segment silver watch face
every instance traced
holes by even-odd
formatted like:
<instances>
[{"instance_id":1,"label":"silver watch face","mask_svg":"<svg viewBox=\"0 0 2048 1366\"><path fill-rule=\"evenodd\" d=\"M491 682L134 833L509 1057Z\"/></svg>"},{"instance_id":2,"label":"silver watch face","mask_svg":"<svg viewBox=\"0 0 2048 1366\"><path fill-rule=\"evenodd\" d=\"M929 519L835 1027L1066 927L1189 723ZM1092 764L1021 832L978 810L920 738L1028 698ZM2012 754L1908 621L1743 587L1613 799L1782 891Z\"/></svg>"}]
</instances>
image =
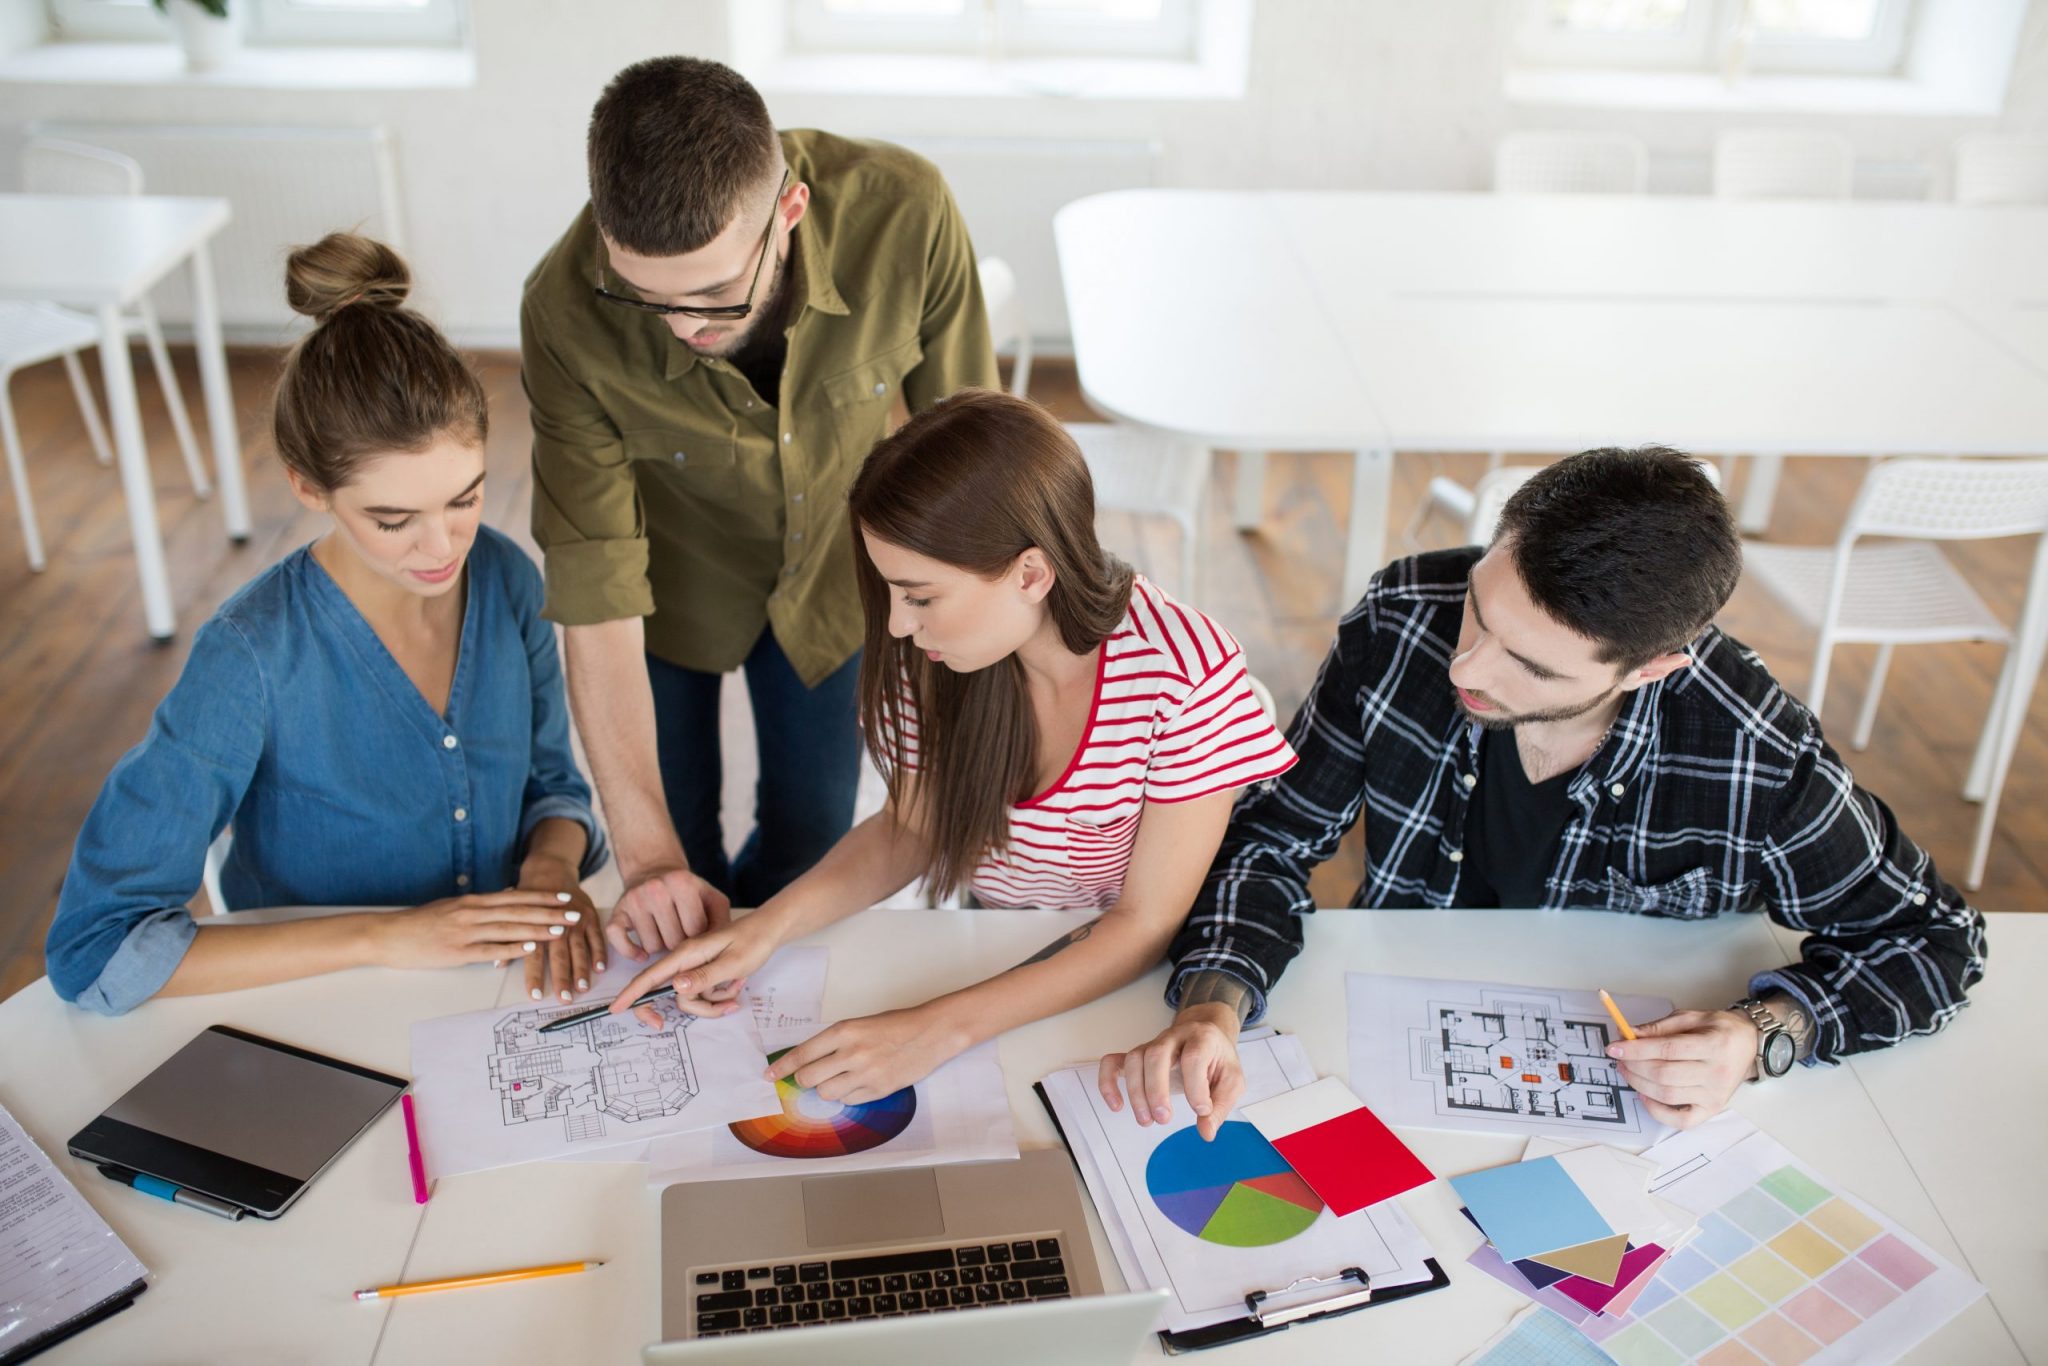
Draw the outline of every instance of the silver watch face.
<instances>
[{"instance_id":1,"label":"silver watch face","mask_svg":"<svg viewBox=\"0 0 2048 1366\"><path fill-rule=\"evenodd\" d=\"M1779 1029L1767 1035L1763 1043L1762 1064L1764 1072L1771 1077L1782 1076L1789 1071L1795 1060L1796 1046L1790 1034Z\"/></svg>"}]
</instances>

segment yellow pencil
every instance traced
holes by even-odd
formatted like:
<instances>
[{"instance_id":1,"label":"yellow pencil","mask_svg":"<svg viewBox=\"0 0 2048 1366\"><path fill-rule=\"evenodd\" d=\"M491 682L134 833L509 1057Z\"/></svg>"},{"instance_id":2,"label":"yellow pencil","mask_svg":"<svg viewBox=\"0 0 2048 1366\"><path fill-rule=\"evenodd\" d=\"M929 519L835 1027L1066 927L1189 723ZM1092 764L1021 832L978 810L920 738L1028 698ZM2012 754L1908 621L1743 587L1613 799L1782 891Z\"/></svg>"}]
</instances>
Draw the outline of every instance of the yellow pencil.
<instances>
[{"instance_id":1,"label":"yellow pencil","mask_svg":"<svg viewBox=\"0 0 2048 1366\"><path fill-rule=\"evenodd\" d=\"M1613 999L1606 990L1600 989L1598 993L1601 1001L1620 1031L1625 1040L1635 1040L1638 1036L1624 1016Z\"/></svg>"},{"instance_id":2,"label":"yellow pencil","mask_svg":"<svg viewBox=\"0 0 2048 1366\"><path fill-rule=\"evenodd\" d=\"M603 1261L577 1261L496 1272L387 1286L354 1292L354 1299L364 1301L434 1291L488 1285L535 1278L578 1273L604 1266Z\"/></svg>"}]
</instances>

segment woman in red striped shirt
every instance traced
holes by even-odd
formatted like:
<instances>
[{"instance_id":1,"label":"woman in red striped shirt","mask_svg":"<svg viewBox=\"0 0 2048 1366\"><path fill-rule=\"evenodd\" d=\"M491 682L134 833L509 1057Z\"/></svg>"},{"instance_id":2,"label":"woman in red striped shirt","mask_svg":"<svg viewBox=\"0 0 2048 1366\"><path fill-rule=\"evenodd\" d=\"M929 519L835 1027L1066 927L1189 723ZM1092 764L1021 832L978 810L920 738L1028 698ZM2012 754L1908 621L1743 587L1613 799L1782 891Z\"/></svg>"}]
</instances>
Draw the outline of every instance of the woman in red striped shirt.
<instances>
[{"instance_id":1,"label":"woman in red striped shirt","mask_svg":"<svg viewBox=\"0 0 2048 1366\"><path fill-rule=\"evenodd\" d=\"M732 1010L733 987L779 947L876 903L919 879L940 894L966 890L980 906L1098 911L1099 915L1012 969L920 1005L833 1025L779 1058L773 1070L836 1101L870 1101L921 1079L949 1058L1008 1029L1095 999L1154 967L1185 918L1224 832L1237 790L1282 774L1296 758L1255 695L1238 642L1204 615L1171 599L1097 543L1092 482L1080 453L1059 423L1032 402L986 391L964 391L918 415L872 451L848 495L866 632L860 683L863 735L889 790L885 809L854 828L810 871L751 915L695 938L651 965L626 988L614 1009L671 980L684 1007L700 1014Z\"/></svg>"}]
</instances>

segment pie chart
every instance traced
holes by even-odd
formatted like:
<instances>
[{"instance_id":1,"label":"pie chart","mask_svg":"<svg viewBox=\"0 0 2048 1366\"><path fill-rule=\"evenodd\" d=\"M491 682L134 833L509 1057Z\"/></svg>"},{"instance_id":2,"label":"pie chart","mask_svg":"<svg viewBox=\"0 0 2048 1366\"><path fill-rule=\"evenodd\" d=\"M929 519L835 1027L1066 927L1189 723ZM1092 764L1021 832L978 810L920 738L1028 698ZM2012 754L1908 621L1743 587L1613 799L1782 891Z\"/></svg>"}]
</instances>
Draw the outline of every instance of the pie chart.
<instances>
[{"instance_id":1,"label":"pie chart","mask_svg":"<svg viewBox=\"0 0 2048 1366\"><path fill-rule=\"evenodd\" d=\"M827 1100L785 1078L776 1080L776 1091L782 1107L781 1114L729 1124L732 1135L751 1150L773 1157L811 1159L849 1155L878 1147L902 1133L917 1110L915 1090L908 1087L869 1103L847 1104ZM771 1063L789 1050L785 1049L767 1055Z\"/></svg>"},{"instance_id":2,"label":"pie chart","mask_svg":"<svg viewBox=\"0 0 2048 1366\"><path fill-rule=\"evenodd\" d=\"M1226 1121L1213 1141L1205 1142L1192 1126L1163 1140L1148 1161L1145 1174L1147 1190L1159 1210L1174 1224L1203 1241L1234 1247L1258 1247L1285 1241L1309 1229L1325 1207L1322 1201L1253 1125L1242 1121Z\"/></svg>"}]
</instances>

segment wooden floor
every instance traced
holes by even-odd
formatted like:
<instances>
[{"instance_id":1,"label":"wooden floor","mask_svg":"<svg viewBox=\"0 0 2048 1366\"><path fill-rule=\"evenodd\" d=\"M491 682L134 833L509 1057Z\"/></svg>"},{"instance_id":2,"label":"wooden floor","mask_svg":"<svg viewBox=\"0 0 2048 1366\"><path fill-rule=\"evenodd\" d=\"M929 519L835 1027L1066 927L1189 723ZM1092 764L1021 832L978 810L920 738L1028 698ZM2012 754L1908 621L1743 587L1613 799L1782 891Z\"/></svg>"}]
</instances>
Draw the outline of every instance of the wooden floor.
<instances>
[{"instance_id":1,"label":"wooden floor","mask_svg":"<svg viewBox=\"0 0 2048 1366\"><path fill-rule=\"evenodd\" d=\"M242 582L320 532L324 519L298 506L275 463L266 410L279 356L251 350L231 358L256 532L242 548L227 543L216 504L193 498L147 365L137 369L181 631L167 648L146 639L123 502L115 472L96 464L62 373L53 363L17 374L12 388L49 561L43 574L29 573L12 498L0 489L0 986L1 1000L42 974L41 947L76 832L111 764L144 734L152 709L178 675L193 628ZM1272 456L1262 531L1240 536L1228 520L1234 459L1215 462L1195 601L1240 637L1252 667L1290 716L1307 690L1334 632L1349 484L1345 455ZM1884 797L1952 880L1963 872L1977 811L1959 792L2001 658L1992 646L1925 646L1898 652L1870 752L1849 757L1861 782ZM1995 910L2048 909L2048 689L2037 697L2006 794L1980 906ZM527 544L529 426L514 356L481 358L493 413L486 518ZM1781 486L1773 540L1829 543L1866 467L1857 460L1791 459ZM1760 589L1745 583L1721 620L1797 691L1809 674L1811 638ZM1955 547L1954 558L2008 621L2015 617L2031 554L2026 541ZM1108 516L1103 527L1107 541L1177 594L1178 532L1168 523ZM1448 472L1470 481L1484 466L1477 456L1398 459L1391 531L1396 536L1431 473ZM1872 660L1869 646L1839 651L1825 715L1844 742ZM1040 361L1033 394L1064 418L1088 417L1068 363ZM1316 878L1317 902L1342 905L1359 878L1357 834ZM191 353L177 355L194 415L203 412Z\"/></svg>"}]
</instances>

